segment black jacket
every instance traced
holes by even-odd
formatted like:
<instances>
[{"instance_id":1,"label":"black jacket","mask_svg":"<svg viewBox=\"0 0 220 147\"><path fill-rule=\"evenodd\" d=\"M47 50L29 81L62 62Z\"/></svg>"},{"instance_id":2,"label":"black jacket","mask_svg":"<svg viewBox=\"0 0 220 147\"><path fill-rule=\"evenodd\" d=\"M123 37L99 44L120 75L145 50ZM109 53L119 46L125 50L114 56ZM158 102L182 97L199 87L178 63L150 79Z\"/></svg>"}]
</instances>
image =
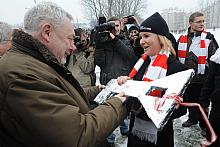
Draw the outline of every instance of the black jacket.
<instances>
[{"instance_id":1,"label":"black jacket","mask_svg":"<svg viewBox=\"0 0 220 147\"><path fill-rule=\"evenodd\" d=\"M132 61L134 57L134 55L132 47L131 48L129 40L125 39L126 38L114 37L116 38L112 40L101 44L97 44L96 47L94 56L94 60L95 64L99 66L101 70L100 77L100 83L106 85L111 79L116 78L122 75L128 75L129 71L130 72L132 66Z\"/></svg>"},{"instance_id":2,"label":"black jacket","mask_svg":"<svg viewBox=\"0 0 220 147\"><path fill-rule=\"evenodd\" d=\"M211 100L212 104L212 109L216 109L217 108L219 109L218 114L220 114L220 108L219 110L220 102L220 64L218 64L214 62L211 61L210 63L208 76L204 84L202 89L201 94L200 102L202 106L207 108L209 105Z\"/></svg>"},{"instance_id":3,"label":"black jacket","mask_svg":"<svg viewBox=\"0 0 220 147\"><path fill-rule=\"evenodd\" d=\"M156 147L166 147L164 146L170 147L174 146L174 142L173 127L172 119L177 118L185 114L186 114L186 108L184 107L180 107L179 109L175 110L170 119L164 127L162 131L158 132L157 143ZM182 64L172 56L169 56L167 63L167 76L175 73L181 71L186 70L186 69L185 65ZM135 136L134 136L130 133L128 140L128 147L137 147L135 146L142 147L155 147L155 145L148 142L149 141L142 140L139 138ZM149 60L146 60L134 78L136 80L141 80L145 71L145 70L149 64ZM130 125L130 132L133 127L134 123L134 119L135 119L134 115L131 116ZM143 117L146 117L146 112L145 112L142 110L138 116L136 116L141 118Z\"/></svg>"}]
</instances>

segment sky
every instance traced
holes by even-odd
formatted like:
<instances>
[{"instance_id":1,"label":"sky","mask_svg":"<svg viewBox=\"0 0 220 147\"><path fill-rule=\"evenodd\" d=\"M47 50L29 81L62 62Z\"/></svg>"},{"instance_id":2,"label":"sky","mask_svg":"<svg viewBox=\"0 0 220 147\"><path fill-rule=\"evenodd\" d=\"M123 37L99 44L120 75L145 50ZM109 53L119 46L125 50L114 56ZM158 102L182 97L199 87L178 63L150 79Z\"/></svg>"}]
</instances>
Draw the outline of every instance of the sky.
<instances>
[{"instance_id":1,"label":"sky","mask_svg":"<svg viewBox=\"0 0 220 147\"><path fill-rule=\"evenodd\" d=\"M35 1L38 3L44 0L1 0L0 11L0 21L3 21L13 25L22 23L23 21L24 15L27 10L35 5ZM162 12L162 9L173 7L178 7L176 8L184 9L187 11L193 11L198 10L198 2L202 0L148 0L147 5L148 3L147 12L146 11L143 15L142 13L143 20L155 12ZM74 19L74 21L79 22L87 22L86 18L86 14L83 7L80 2L80 0L48 0L54 2L59 5L72 15Z\"/></svg>"}]
</instances>

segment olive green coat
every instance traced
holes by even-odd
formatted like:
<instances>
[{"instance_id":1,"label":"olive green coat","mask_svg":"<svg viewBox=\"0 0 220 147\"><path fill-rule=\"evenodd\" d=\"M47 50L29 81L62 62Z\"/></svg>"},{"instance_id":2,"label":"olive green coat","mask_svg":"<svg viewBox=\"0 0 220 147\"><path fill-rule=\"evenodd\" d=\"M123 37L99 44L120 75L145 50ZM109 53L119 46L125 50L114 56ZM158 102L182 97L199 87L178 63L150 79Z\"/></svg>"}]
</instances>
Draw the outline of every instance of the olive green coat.
<instances>
[{"instance_id":1,"label":"olive green coat","mask_svg":"<svg viewBox=\"0 0 220 147\"><path fill-rule=\"evenodd\" d=\"M111 132L117 127L126 115L126 110L119 99L114 97L109 100L105 103L92 110L90 108L88 99L92 99L99 91L98 87L91 88L84 91L69 71L58 63L54 56L49 52L45 46L38 41L22 31L16 30L13 35L13 48L2 57L0 61L0 146L21 146L42 147L46 146L50 147L96 147L102 143L109 134Z\"/></svg>"}]
</instances>

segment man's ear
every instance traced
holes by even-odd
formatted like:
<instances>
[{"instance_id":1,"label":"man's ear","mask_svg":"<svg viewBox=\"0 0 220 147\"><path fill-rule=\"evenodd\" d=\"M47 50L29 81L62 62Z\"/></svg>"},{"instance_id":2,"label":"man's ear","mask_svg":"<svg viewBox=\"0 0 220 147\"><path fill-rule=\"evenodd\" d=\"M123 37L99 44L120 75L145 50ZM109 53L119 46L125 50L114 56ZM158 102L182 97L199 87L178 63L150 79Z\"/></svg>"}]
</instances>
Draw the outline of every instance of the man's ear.
<instances>
[{"instance_id":1,"label":"man's ear","mask_svg":"<svg viewBox=\"0 0 220 147\"><path fill-rule=\"evenodd\" d=\"M46 23L42 25L41 30L41 34L40 34L43 40L47 42L49 42L50 41L51 33L53 29L53 27L50 23Z\"/></svg>"}]
</instances>

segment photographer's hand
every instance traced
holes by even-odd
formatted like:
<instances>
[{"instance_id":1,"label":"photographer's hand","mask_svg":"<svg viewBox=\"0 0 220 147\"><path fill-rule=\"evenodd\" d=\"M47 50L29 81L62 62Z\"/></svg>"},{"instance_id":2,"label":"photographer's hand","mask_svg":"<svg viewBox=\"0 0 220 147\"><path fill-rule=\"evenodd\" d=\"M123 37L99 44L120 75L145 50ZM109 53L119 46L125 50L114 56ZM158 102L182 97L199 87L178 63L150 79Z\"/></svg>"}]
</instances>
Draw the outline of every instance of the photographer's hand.
<instances>
[{"instance_id":1,"label":"photographer's hand","mask_svg":"<svg viewBox=\"0 0 220 147\"><path fill-rule=\"evenodd\" d=\"M110 35L112 41L115 37L115 35L110 32L109 31Z\"/></svg>"},{"instance_id":2,"label":"photographer's hand","mask_svg":"<svg viewBox=\"0 0 220 147\"><path fill-rule=\"evenodd\" d=\"M132 16L133 20L134 20L133 24L137 26L139 26L140 25L138 19L134 16Z\"/></svg>"}]
</instances>

